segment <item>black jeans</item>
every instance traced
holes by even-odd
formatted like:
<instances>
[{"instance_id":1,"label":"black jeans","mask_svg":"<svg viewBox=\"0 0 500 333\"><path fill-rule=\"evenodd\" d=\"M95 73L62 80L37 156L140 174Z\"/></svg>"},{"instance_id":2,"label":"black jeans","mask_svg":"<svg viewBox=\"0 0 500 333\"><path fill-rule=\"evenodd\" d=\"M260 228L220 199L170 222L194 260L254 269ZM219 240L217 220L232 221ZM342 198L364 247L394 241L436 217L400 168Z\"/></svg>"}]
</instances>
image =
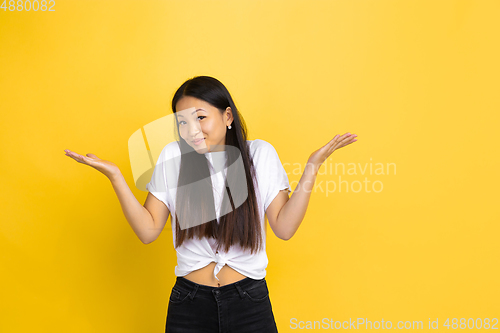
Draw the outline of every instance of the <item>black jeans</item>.
<instances>
[{"instance_id":1,"label":"black jeans","mask_svg":"<svg viewBox=\"0 0 500 333\"><path fill-rule=\"evenodd\" d=\"M172 333L204 332L223 333L273 333L278 332L273 313L267 285L265 278L258 280L247 277L237 282L219 287L215 287L197 284L183 277L177 277L176 282L171 291L167 313L165 332Z\"/></svg>"}]
</instances>

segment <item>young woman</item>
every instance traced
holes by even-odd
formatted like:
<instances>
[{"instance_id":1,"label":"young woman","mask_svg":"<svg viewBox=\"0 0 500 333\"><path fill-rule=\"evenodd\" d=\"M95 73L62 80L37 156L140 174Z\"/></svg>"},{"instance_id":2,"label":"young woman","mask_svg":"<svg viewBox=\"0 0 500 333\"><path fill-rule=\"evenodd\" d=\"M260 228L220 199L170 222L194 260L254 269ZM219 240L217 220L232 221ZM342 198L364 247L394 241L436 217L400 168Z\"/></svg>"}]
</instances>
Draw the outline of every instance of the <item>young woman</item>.
<instances>
[{"instance_id":1,"label":"young woman","mask_svg":"<svg viewBox=\"0 0 500 333\"><path fill-rule=\"evenodd\" d=\"M117 195L126 218L139 239L146 244L156 240L171 214L171 225L177 257L176 282L171 291L166 320L166 332L277 332L265 276L268 261L265 249L266 232L265 215L274 234L280 239L287 240L294 235L304 217L319 166L336 150L356 141L355 136L348 133L338 135L310 155L302 176L291 197L288 177L273 146L264 140L248 140L245 123L226 87L217 79L206 76L198 76L184 82L175 93L172 103L179 139L166 145L160 155L147 188L149 192L144 207L135 199L117 165L91 154L81 155L66 149L66 155L101 172L109 178Z\"/></svg>"}]
</instances>

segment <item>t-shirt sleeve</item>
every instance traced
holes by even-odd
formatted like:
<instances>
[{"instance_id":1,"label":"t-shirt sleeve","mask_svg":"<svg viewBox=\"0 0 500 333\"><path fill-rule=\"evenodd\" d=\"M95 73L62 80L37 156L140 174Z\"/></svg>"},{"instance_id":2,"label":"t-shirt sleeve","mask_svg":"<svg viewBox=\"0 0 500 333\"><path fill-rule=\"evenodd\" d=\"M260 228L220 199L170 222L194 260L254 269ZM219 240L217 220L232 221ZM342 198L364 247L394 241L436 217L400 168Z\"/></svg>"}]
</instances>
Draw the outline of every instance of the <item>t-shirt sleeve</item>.
<instances>
[{"instance_id":1,"label":"t-shirt sleeve","mask_svg":"<svg viewBox=\"0 0 500 333\"><path fill-rule=\"evenodd\" d=\"M167 154L168 151L166 146L160 154L156 163L150 182L146 184L146 189L159 200L163 202L171 212L170 197L168 189L167 178L167 164L166 162L168 157Z\"/></svg>"},{"instance_id":2,"label":"t-shirt sleeve","mask_svg":"<svg viewBox=\"0 0 500 333\"><path fill-rule=\"evenodd\" d=\"M269 142L262 141L262 150L259 155L262 162L259 166L260 171L263 176L262 180L267 184L267 190L264 198L264 207L265 211L278 194L280 190L288 189L288 193L290 193L291 189L286 171L285 170L274 147Z\"/></svg>"}]
</instances>

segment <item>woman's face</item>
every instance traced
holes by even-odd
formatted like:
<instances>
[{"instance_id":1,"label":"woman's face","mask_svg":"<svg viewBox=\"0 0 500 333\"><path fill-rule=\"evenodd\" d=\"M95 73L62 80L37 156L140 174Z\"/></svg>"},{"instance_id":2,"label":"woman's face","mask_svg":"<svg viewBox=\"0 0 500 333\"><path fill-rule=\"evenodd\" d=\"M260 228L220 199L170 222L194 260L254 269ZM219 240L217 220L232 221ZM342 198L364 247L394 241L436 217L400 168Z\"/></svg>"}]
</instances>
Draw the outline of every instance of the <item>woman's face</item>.
<instances>
[{"instance_id":1,"label":"woman's face","mask_svg":"<svg viewBox=\"0 0 500 333\"><path fill-rule=\"evenodd\" d=\"M217 108L202 100L189 96L184 96L176 103L176 115L178 120L180 136L195 150L199 153L203 153L226 150L224 146L227 127L232 123L233 119L230 106L222 114ZM194 142L199 139L202 141Z\"/></svg>"}]
</instances>

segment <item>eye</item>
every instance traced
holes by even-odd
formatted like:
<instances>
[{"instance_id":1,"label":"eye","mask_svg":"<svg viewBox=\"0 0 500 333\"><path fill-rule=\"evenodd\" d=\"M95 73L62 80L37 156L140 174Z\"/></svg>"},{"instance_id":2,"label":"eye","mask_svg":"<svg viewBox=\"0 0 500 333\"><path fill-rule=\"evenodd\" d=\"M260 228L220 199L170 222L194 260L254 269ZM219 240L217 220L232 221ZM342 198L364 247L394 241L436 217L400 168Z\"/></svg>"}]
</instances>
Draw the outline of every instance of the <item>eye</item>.
<instances>
[{"instance_id":1,"label":"eye","mask_svg":"<svg viewBox=\"0 0 500 333\"><path fill-rule=\"evenodd\" d=\"M182 125L183 125L184 122L185 124L185 121L180 121L179 124ZM199 116L196 118L206 118L206 116Z\"/></svg>"}]
</instances>

